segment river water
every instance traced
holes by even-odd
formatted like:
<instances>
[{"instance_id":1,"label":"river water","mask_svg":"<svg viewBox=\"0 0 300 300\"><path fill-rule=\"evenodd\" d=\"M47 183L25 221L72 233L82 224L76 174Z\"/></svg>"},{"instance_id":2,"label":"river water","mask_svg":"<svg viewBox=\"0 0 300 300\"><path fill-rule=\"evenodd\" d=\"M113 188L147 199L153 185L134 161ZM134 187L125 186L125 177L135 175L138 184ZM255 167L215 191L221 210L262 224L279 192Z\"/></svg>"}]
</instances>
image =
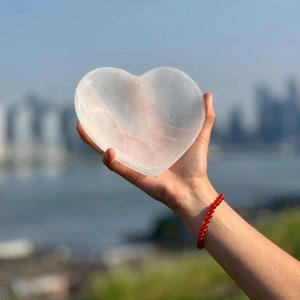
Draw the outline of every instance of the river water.
<instances>
[{"instance_id":1,"label":"river water","mask_svg":"<svg viewBox=\"0 0 300 300\"><path fill-rule=\"evenodd\" d=\"M129 235L142 235L151 231L157 219L170 212L167 208L153 200L142 192L108 170L96 161L83 164L70 165L57 168L52 167L31 169L27 168L0 172L0 240L7 240L19 238L27 238L38 244L45 245L65 244L71 247L79 247L87 249L104 249L124 242ZM250 203L261 203L276 196L283 198L290 195L300 195L300 157L287 157L276 155L249 154L227 155L218 160L211 161L209 165L210 178L220 192L224 193L228 202L234 206L248 205Z\"/></svg>"}]
</instances>

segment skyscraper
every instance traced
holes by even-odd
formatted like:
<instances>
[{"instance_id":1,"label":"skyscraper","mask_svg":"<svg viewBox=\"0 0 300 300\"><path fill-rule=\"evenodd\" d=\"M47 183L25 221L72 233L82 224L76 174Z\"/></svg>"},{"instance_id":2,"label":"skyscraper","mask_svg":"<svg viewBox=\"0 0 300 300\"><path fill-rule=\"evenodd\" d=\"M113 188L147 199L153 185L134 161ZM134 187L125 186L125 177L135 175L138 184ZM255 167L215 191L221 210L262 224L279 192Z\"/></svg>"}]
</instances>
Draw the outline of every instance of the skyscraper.
<instances>
[{"instance_id":1,"label":"skyscraper","mask_svg":"<svg viewBox=\"0 0 300 300\"><path fill-rule=\"evenodd\" d=\"M62 128L62 107L54 104L44 107L42 112L39 116L40 131L40 135L39 139L40 143L39 148L43 153L41 158L43 162L55 163L59 163L64 159L65 155L65 149L64 134Z\"/></svg>"},{"instance_id":2,"label":"skyscraper","mask_svg":"<svg viewBox=\"0 0 300 300\"><path fill-rule=\"evenodd\" d=\"M0 103L0 164L4 164L7 159L8 149L8 126L7 107L2 103Z\"/></svg>"},{"instance_id":3,"label":"skyscraper","mask_svg":"<svg viewBox=\"0 0 300 300\"><path fill-rule=\"evenodd\" d=\"M12 114L12 127L11 131L12 149L14 157L13 160L17 162L23 163L28 162L33 158L33 154L35 150L37 145L36 136L34 132L34 121L35 123L34 115L34 106L22 102L17 104L13 107Z\"/></svg>"}]
</instances>

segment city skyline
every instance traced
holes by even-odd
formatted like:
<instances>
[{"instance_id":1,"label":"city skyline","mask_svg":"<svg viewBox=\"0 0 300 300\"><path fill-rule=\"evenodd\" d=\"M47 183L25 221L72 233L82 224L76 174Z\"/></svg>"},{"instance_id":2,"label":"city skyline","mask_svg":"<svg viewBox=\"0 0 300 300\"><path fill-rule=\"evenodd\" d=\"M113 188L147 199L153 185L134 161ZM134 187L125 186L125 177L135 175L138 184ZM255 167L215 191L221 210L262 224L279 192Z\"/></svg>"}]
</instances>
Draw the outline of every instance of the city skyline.
<instances>
[{"instance_id":1,"label":"city skyline","mask_svg":"<svg viewBox=\"0 0 300 300\"><path fill-rule=\"evenodd\" d=\"M258 145L262 146L288 144L294 147L300 154L300 87L296 80L292 78L286 83L285 88L281 94L276 93L268 86L263 83L259 84L254 91L253 96L256 101L257 120L255 128L250 130L244 126L243 113L238 109L232 111L227 131L219 132L215 133L219 138L220 144L230 144L233 146L238 146L253 148Z\"/></svg>"},{"instance_id":2,"label":"city skyline","mask_svg":"<svg viewBox=\"0 0 300 300\"><path fill-rule=\"evenodd\" d=\"M72 103L66 101L61 102L53 97L52 101L47 101L36 94L29 94L22 99L13 103L0 103L0 163L5 165L9 162L35 162L62 163L71 153L84 154L89 150L79 137L75 129L77 117ZM257 147L264 147L275 146L274 150L281 145L290 145L296 152L300 153L300 87L297 81L292 78L286 84L282 93L278 94L270 87L263 83L259 84L253 92L253 96L256 100L257 120L255 129L250 130L245 125L243 113L240 108L235 108L230 115L227 128L216 125L213 132L212 143L224 149L247 150L253 150Z\"/></svg>"},{"instance_id":3,"label":"city skyline","mask_svg":"<svg viewBox=\"0 0 300 300\"><path fill-rule=\"evenodd\" d=\"M203 91L211 91L214 95L214 101L219 123L228 119L232 109L241 106L245 112L245 123L254 125L255 105L252 95L253 88L260 82L265 82L280 94L283 82L291 77L300 80L300 68L299 51L300 47L299 16L300 2L292 0L250 1L213 1L205 2L190 0L182 2L167 1L111 1L103 3L95 0L83 1L71 1L1 0L0 5L0 34L1 38L0 59L0 102L11 102L27 93L34 91L48 99L59 98L63 100L72 98L77 84L84 74L95 68L103 66L115 66L137 75L158 66L171 66L179 68L191 76Z\"/></svg>"}]
</instances>

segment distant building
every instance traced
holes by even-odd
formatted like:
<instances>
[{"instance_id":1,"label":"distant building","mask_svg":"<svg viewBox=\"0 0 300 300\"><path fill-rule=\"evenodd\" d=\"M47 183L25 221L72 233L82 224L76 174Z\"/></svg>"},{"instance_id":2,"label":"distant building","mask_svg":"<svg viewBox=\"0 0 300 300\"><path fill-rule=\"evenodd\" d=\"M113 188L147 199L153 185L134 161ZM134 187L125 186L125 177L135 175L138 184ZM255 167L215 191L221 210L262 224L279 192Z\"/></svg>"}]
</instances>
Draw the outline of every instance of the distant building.
<instances>
[{"instance_id":1,"label":"distant building","mask_svg":"<svg viewBox=\"0 0 300 300\"><path fill-rule=\"evenodd\" d=\"M293 78L288 82L287 89L287 93L283 110L284 116L284 120L283 124L284 130L285 140L289 142L292 142L300 136L299 123L300 125L300 95L297 86L296 82Z\"/></svg>"},{"instance_id":2,"label":"distant building","mask_svg":"<svg viewBox=\"0 0 300 300\"><path fill-rule=\"evenodd\" d=\"M90 147L89 147L84 143L82 141L78 134L77 134L75 126L78 121L78 119L73 105L66 105L63 112L62 123L62 130L64 134L64 138L66 146L66 149L71 153L91 153L92 151Z\"/></svg>"},{"instance_id":3,"label":"distant building","mask_svg":"<svg viewBox=\"0 0 300 300\"><path fill-rule=\"evenodd\" d=\"M241 108L236 108L232 111L229 125L227 142L234 145L241 145L246 143L248 138L248 134L244 128L242 111Z\"/></svg>"},{"instance_id":4,"label":"distant building","mask_svg":"<svg viewBox=\"0 0 300 300\"><path fill-rule=\"evenodd\" d=\"M257 139L260 143L265 145L272 144L284 144L296 148L300 146L300 94L295 80L291 79L287 85L287 93L284 95L273 95L266 86L261 85L256 92L258 108L257 112L258 118Z\"/></svg>"},{"instance_id":5,"label":"distant building","mask_svg":"<svg viewBox=\"0 0 300 300\"><path fill-rule=\"evenodd\" d=\"M37 143L35 131L34 107L31 105L27 105L27 103L19 103L13 107L12 112L12 118L11 139L12 151L14 156L14 160L21 163L29 162L33 155L37 146Z\"/></svg>"},{"instance_id":6,"label":"distant building","mask_svg":"<svg viewBox=\"0 0 300 300\"><path fill-rule=\"evenodd\" d=\"M261 143L272 143L280 141L282 139L283 129L283 112L281 108L281 105L274 95L272 95L266 86L262 85L257 88L256 92L256 96L258 107L257 106L258 124L258 131L257 135L258 139Z\"/></svg>"},{"instance_id":7,"label":"distant building","mask_svg":"<svg viewBox=\"0 0 300 300\"><path fill-rule=\"evenodd\" d=\"M8 149L9 145L8 144L8 119L7 108L4 104L0 103L0 164L5 163L6 159L7 161Z\"/></svg>"},{"instance_id":8,"label":"distant building","mask_svg":"<svg viewBox=\"0 0 300 300\"><path fill-rule=\"evenodd\" d=\"M65 146L64 133L62 129L62 121L63 111L62 107L54 104L50 105L45 105L39 116L39 122L40 126L39 137L39 148L41 152L41 160L47 163L59 163L63 161L66 154L65 150Z\"/></svg>"}]
</instances>

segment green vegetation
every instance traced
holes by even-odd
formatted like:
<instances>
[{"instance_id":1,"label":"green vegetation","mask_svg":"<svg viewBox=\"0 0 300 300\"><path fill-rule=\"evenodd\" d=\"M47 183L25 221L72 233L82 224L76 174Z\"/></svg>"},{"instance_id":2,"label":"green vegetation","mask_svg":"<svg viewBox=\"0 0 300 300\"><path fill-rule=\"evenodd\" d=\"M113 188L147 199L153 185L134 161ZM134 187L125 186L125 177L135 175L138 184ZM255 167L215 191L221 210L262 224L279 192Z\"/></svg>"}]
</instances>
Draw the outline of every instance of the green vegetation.
<instances>
[{"instance_id":1,"label":"green vegetation","mask_svg":"<svg viewBox=\"0 0 300 300\"><path fill-rule=\"evenodd\" d=\"M109 272L97 275L91 287L80 299L89 300L115 300L119 299L126 300L132 300L139 299L148 300L152 299L177 300L192 300L197 299L212 300L216 299L231 300L237 300L248 299L243 293L232 281L227 275L205 251L187 250L183 252L164 255L146 261L134 266L124 266ZM255 227L298 259L300 259L300 209L294 209L285 211L275 215L265 215L255 222Z\"/></svg>"}]
</instances>

